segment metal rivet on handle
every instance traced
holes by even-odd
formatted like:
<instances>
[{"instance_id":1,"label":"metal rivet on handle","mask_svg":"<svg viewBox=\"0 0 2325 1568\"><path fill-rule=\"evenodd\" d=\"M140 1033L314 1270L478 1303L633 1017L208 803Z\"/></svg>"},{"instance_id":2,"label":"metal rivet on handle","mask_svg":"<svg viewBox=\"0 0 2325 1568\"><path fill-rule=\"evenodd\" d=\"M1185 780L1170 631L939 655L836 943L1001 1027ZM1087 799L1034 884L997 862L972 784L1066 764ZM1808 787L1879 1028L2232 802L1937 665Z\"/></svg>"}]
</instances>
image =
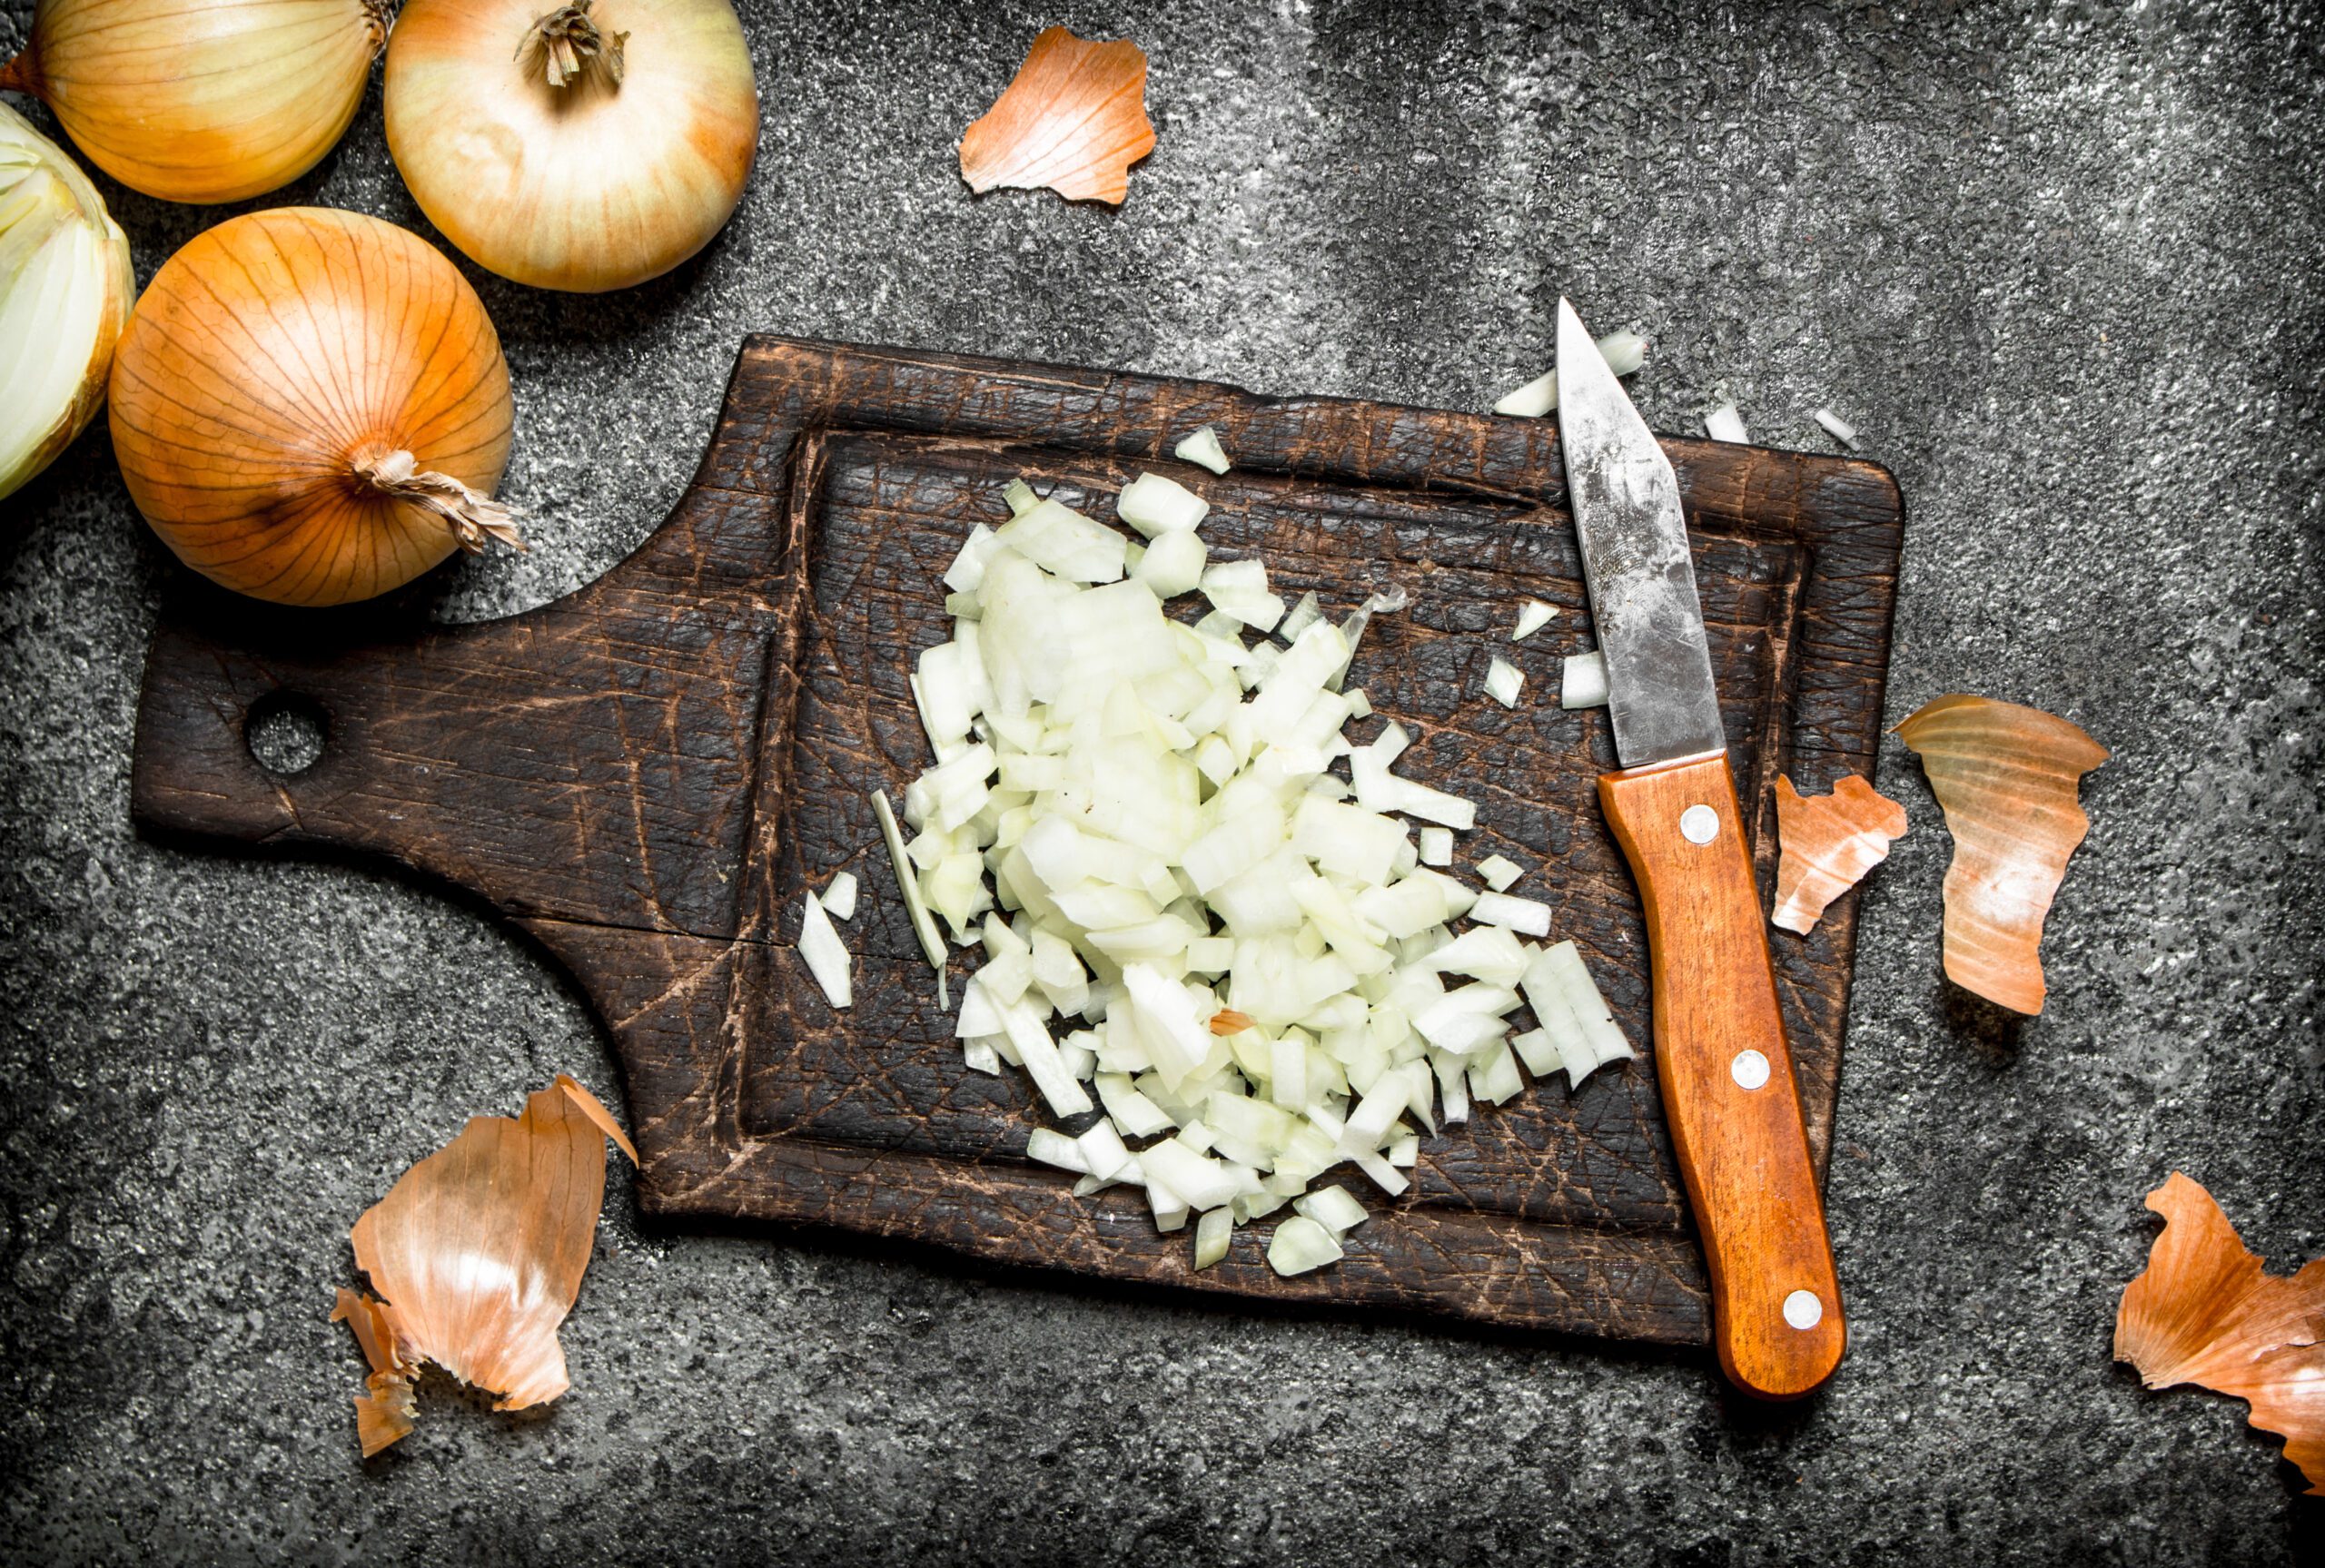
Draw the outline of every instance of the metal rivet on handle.
<instances>
[{"instance_id":1,"label":"metal rivet on handle","mask_svg":"<svg viewBox=\"0 0 2325 1568\"><path fill-rule=\"evenodd\" d=\"M1821 1321L1824 1312L1823 1305L1815 1294L1806 1289L1800 1289L1788 1294L1783 1304L1782 1310L1786 1322L1796 1330L1806 1331L1815 1327Z\"/></svg>"},{"instance_id":2,"label":"metal rivet on handle","mask_svg":"<svg viewBox=\"0 0 2325 1568\"><path fill-rule=\"evenodd\" d=\"M1770 1077L1770 1065L1766 1057L1756 1050L1746 1049L1734 1058L1731 1064L1731 1073L1736 1082L1746 1090L1756 1090L1766 1085Z\"/></svg>"},{"instance_id":3,"label":"metal rivet on handle","mask_svg":"<svg viewBox=\"0 0 2325 1568\"><path fill-rule=\"evenodd\" d=\"M1709 805L1698 804L1688 806L1682 814L1679 820L1680 832L1687 841L1697 845L1707 844L1717 836L1719 823L1717 814Z\"/></svg>"}]
</instances>

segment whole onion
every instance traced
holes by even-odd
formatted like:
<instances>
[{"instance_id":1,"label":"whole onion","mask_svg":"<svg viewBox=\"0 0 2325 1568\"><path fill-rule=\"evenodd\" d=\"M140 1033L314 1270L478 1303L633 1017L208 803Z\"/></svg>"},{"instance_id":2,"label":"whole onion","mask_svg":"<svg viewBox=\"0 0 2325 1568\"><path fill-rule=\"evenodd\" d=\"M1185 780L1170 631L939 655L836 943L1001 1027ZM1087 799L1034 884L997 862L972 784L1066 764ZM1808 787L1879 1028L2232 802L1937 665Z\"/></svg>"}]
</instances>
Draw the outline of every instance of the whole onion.
<instances>
[{"instance_id":1,"label":"whole onion","mask_svg":"<svg viewBox=\"0 0 2325 1568\"><path fill-rule=\"evenodd\" d=\"M117 459L134 500L160 537L187 564L231 589L282 604L332 605L370 597L410 581L460 547L481 548L488 537L518 543L509 511L488 498L509 458L513 412L508 374L497 334L474 291L441 254L409 232L372 217L322 209L276 209L237 217L196 237L162 266L139 303L114 356L109 416Z\"/></svg>"},{"instance_id":2,"label":"whole onion","mask_svg":"<svg viewBox=\"0 0 2325 1568\"><path fill-rule=\"evenodd\" d=\"M275 190L310 169L341 139L356 112L386 30L386 0L37 0L30 44L0 72L0 84L44 98L74 144L113 178L148 195L196 204L233 202Z\"/></svg>"},{"instance_id":3,"label":"whole onion","mask_svg":"<svg viewBox=\"0 0 2325 1568\"><path fill-rule=\"evenodd\" d=\"M752 166L757 131L757 95L743 31L727 0L580 0L541 13L542 0L411 0L400 16L387 52L385 124L391 152L423 212L456 246L485 268L529 286L591 292L627 287L667 271L701 250L730 217Z\"/></svg>"}]
</instances>

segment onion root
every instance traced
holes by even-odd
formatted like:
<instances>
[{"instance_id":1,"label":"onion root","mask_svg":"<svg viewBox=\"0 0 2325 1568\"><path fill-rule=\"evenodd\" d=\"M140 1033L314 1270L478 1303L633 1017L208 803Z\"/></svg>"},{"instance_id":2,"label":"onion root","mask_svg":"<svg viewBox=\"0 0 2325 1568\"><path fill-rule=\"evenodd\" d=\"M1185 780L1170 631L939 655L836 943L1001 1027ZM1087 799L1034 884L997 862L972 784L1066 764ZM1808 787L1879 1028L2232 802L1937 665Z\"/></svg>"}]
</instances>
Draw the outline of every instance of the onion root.
<instances>
[{"instance_id":1,"label":"onion root","mask_svg":"<svg viewBox=\"0 0 2325 1568\"><path fill-rule=\"evenodd\" d=\"M471 553L484 550L490 537L522 553L527 547L519 532L516 509L472 488L452 476L431 470L419 470L412 452L398 449L382 456L358 460L353 466L356 474L380 494L411 503L445 520L461 548Z\"/></svg>"},{"instance_id":2,"label":"onion root","mask_svg":"<svg viewBox=\"0 0 2325 1568\"><path fill-rule=\"evenodd\" d=\"M625 73L624 47L628 33L606 34L589 15L593 0L571 0L535 20L517 51L519 59L529 49L539 50L543 59L544 79L551 88L563 88L595 65L614 87L619 87Z\"/></svg>"}]
</instances>

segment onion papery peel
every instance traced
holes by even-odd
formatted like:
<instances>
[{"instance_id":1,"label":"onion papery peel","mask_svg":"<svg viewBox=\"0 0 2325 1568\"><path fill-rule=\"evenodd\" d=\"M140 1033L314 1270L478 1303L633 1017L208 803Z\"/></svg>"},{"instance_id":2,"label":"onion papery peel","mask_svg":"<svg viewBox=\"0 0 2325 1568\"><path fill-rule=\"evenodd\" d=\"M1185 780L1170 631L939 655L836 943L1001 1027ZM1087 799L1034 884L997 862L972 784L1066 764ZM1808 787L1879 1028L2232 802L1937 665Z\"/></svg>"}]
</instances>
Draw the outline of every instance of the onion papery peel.
<instances>
[{"instance_id":1,"label":"onion papery peel","mask_svg":"<svg viewBox=\"0 0 2325 1568\"><path fill-rule=\"evenodd\" d=\"M572 1078L560 1073L551 1086L530 1096L521 1118L475 1117L451 1143L412 1167L352 1228L355 1258L380 1297L341 1289L331 1321L349 1321L371 1368L365 1395L357 1396L359 1435L366 1458L401 1439L412 1429L412 1386L423 1364L433 1362L461 1381L498 1395L495 1409L513 1412L556 1398L569 1386L558 1327L571 1310L589 1262L605 1187L604 1139L610 1139L635 1165L637 1151L606 1107Z\"/></svg>"},{"instance_id":2,"label":"onion papery peel","mask_svg":"<svg viewBox=\"0 0 2325 1568\"><path fill-rule=\"evenodd\" d=\"M2301 1470L2310 1495L2325 1495L2325 1258L2313 1259L2290 1277L2268 1275L2204 1187L2175 1170L2144 1202L2166 1220L2143 1271L2126 1287L2119 1308L2113 1344L2114 1358L2132 1364L2150 1390L2190 1383L2249 1402L2251 1425L2286 1437L2285 1457Z\"/></svg>"},{"instance_id":3,"label":"onion papery peel","mask_svg":"<svg viewBox=\"0 0 2325 1568\"><path fill-rule=\"evenodd\" d=\"M988 112L967 129L959 144L960 173L974 192L981 193L997 187L1049 188L1069 201L1093 200L1118 205L1126 198L1129 168L1152 152L1157 138L1143 104L1148 60L1143 49L1127 40L1096 42L1082 39L1062 25L1041 32L1010 84Z\"/></svg>"},{"instance_id":4,"label":"onion papery peel","mask_svg":"<svg viewBox=\"0 0 2325 1568\"><path fill-rule=\"evenodd\" d=\"M2070 856L2090 825L2076 799L2080 776L2108 760L2109 753L2075 725L2036 709L1959 693L1934 699L1896 727L1900 738L1919 755L1956 847L1944 883L1944 971L1954 983L2006 1008L2032 1016L2041 1012L2046 990L2038 953L2043 922Z\"/></svg>"},{"instance_id":5,"label":"onion papery peel","mask_svg":"<svg viewBox=\"0 0 2325 1568\"><path fill-rule=\"evenodd\" d=\"M1909 821L1902 805L1878 794L1864 778L1852 774L1839 778L1830 794L1815 797L1800 796L1788 777L1780 774L1776 785L1780 851L1773 924L1798 933L1808 934L1832 901L1852 887L1887 855L1891 843L1907 832Z\"/></svg>"}]
</instances>

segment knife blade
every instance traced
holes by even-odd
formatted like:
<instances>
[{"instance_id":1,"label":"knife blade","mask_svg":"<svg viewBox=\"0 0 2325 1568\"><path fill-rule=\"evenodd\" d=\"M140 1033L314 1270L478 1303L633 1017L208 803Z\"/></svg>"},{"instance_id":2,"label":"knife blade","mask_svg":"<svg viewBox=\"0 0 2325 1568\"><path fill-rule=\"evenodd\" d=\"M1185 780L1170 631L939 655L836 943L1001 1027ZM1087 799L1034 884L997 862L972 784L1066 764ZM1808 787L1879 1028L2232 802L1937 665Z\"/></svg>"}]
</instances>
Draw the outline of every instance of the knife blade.
<instances>
[{"instance_id":1,"label":"knife blade","mask_svg":"<svg viewBox=\"0 0 2325 1568\"><path fill-rule=\"evenodd\" d=\"M1729 764L1678 484L1672 467L1568 302L1560 301L1557 336L1560 438L1596 632L1607 666L1610 715L1621 769L1598 779L1601 804L1639 887L1650 952L1654 1016L1653 1051L1674 1149L1705 1250L1712 1290L1713 1340L1723 1371L1744 1392L1770 1400L1802 1397L1828 1380L1846 1346L1845 1319L1766 940L1765 917Z\"/></svg>"}]
</instances>

